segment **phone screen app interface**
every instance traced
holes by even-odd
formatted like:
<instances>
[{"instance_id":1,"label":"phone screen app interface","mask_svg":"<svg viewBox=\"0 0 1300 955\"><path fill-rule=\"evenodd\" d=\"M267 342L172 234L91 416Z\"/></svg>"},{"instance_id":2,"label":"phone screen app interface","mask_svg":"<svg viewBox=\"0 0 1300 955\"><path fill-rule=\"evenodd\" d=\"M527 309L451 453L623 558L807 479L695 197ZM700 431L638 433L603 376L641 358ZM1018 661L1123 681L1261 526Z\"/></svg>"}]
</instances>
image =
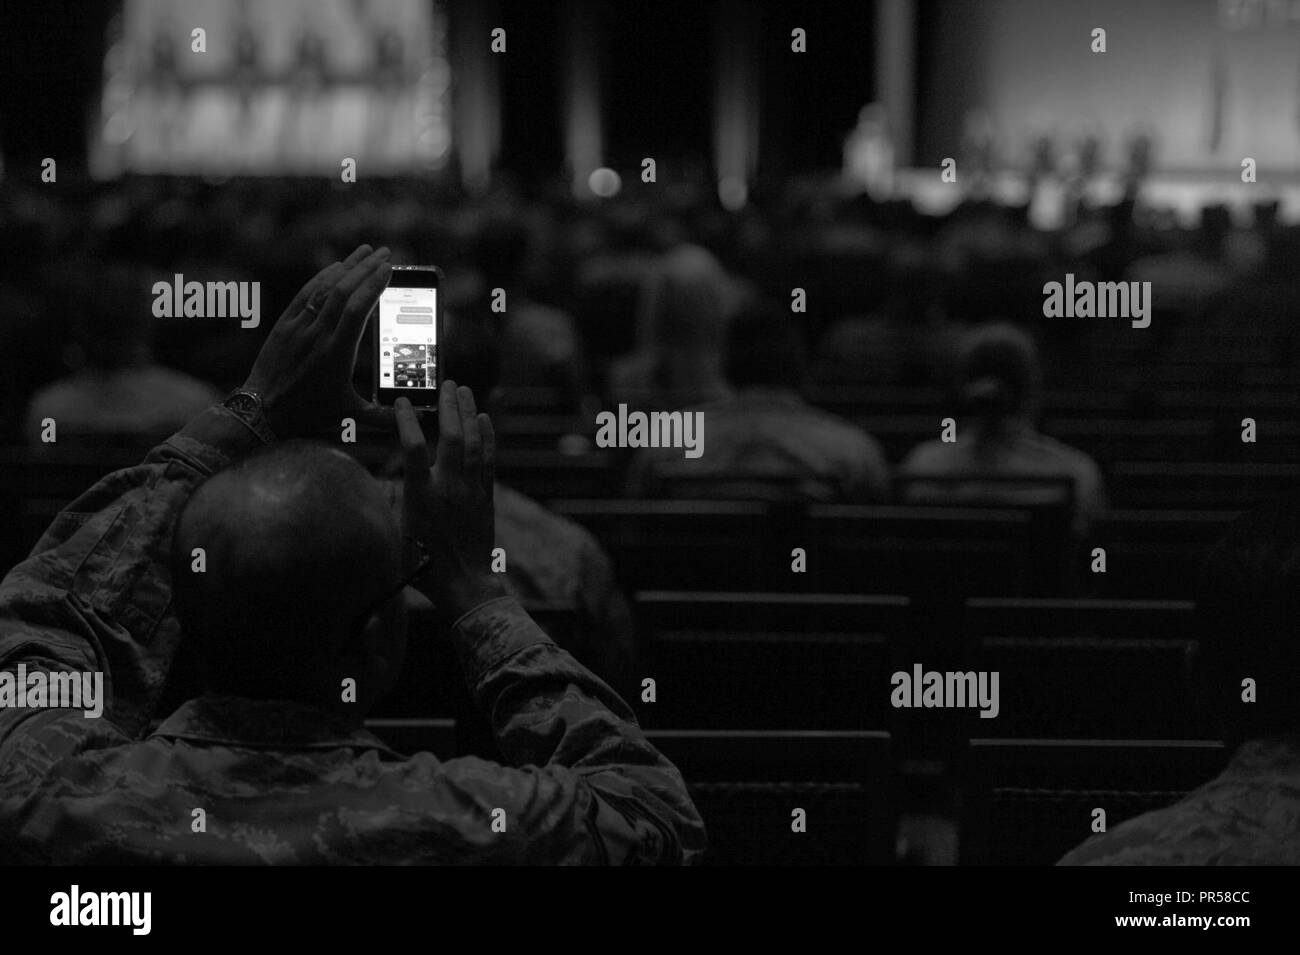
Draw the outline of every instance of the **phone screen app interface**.
<instances>
[{"instance_id":1,"label":"phone screen app interface","mask_svg":"<svg viewBox=\"0 0 1300 955\"><path fill-rule=\"evenodd\" d=\"M390 287L383 292L380 299L380 349L379 364L381 388L436 388L436 288L394 288Z\"/></svg>"}]
</instances>

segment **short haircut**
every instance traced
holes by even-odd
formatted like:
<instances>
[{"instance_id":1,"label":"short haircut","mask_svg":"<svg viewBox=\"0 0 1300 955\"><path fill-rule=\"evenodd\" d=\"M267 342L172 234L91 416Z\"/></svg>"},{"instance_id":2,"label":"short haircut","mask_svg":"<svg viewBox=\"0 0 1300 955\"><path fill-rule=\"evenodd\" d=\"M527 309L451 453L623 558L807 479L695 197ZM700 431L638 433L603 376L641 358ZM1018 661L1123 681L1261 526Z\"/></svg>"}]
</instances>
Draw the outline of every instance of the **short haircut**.
<instances>
[{"instance_id":1,"label":"short haircut","mask_svg":"<svg viewBox=\"0 0 1300 955\"><path fill-rule=\"evenodd\" d=\"M642 347L675 347L720 346L724 336L728 314L728 275L714 255L700 246L681 245L664 254L643 281L638 307L638 344Z\"/></svg>"},{"instance_id":2,"label":"short haircut","mask_svg":"<svg viewBox=\"0 0 1300 955\"><path fill-rule=\"evenodd\" d=\"M769 303L756 303L743 310L729 326L727 334L724 371L729 382L737 388L763 386L799 389L803 386L806 360L806 346L798 327L786 312Z\"/></svg>"},{"instance_id":3,"label":"short haircut","mask_svg":"<svg viewBox=\"0 0 1300 955\"><path fill-rule=\"evenodd\" d=\"M1292 495L1241 515L1206 557L1198 583L1197 608L1200 627L1202 678L1229 737L1235 740L1271 736L1300 730L1300 496ZM1256 702L1244 702L1242 681L1249 678L1256 682Z\"/></svg>"},{"instance_id":4,"label":"short haircut","mask_svg":"<svg viewBox=\"0 0 1300 955\"><path fill-rule=\"evenodd\" d=\"M969 332L963 342L957 368L957 389L959 401L966 412L995 419L1032 412L1042 383L1037 349L1029 335L1015 326L1005 323L991 323L980 326Z\"/></svg>"},{"instance_id":5,"label":"short haircut","mask_svg":"<svg viewBox=\"0 0 1300 955\"><path fill-rule=\"evenodd\" d=\"M338 450L310 441L288 441L257 451L213 476L195 491L177 519L173 544L172 575L175 611L186 639L192 641L207 691L263 699L290 698L303 677L344 654L351 636L351 622L400 575L400 542L390 517L377 505L378 489L363 467ZM204 571L194 571L194 548L204 548Z\"/></svg>"}]
</instances>

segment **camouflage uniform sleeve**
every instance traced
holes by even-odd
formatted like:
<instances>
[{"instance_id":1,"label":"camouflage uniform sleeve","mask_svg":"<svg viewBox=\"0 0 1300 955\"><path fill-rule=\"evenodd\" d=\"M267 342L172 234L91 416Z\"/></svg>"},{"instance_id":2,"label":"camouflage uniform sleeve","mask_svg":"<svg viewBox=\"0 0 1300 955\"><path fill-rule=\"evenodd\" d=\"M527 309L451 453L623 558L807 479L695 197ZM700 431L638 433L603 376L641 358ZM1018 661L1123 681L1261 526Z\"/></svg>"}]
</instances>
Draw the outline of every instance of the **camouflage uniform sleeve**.
<instances>
[{"instance_id":1,"label":"camouflage uniform sleeve","mask_svg":"<svg viewBox=\"0 0 1300 955\"><path fill-rule=\"evenodd\" d=\"M79 712L0 708L0 754L27 731L42 732L62 722L69 737L59 748L64 751L77 740L110 731L134 737L146 727L166 676L180 635L169 610L170 598L169 554L174 521L189 494L207 476L225 465L232 457L259 444L254 434L225 409L214 405L149 453L141 464L114 472L95 484L58 515L26 559L11 570L0 585L0 668L12 672L25 663L28 671L103 671L105 701L102 719L87 719Z\"/></svg>"},{"instance_id":2,"label":"camouflage uniform sleeve","mask_svg":"<svg viewBox=\"0 0 1300 955\"><path fill-rule=\"evenodd\" d=\"M678 770L644 738L629 707L613 690L547 637L513 598L503 597L485 604L458 620L453 632L469 686L477 705L490 717L499 747L516 770L503 770L511 779L481 780L497 799L510 802L506 817L513 821L501 838L501 847L511 861L617 864L676 864L694 862L705 847L704 826Z\"/></svg>"}]
</instances>

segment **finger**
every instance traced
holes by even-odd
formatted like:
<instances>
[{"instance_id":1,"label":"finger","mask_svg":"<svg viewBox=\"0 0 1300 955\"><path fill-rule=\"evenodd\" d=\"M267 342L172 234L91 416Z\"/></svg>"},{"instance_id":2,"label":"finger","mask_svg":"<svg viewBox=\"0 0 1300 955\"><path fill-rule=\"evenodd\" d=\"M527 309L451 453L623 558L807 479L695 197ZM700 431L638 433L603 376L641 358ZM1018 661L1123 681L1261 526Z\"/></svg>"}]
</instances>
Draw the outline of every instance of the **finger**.
<instances>
[{"instance_id":1,"label":"finger","mask_svg":"<svg viewBox=\"0 0 1300 955\"><path fill-rule=\"evenodd\" d=\"M355 266L344 273L333 286L320 309L319 318L327 328L333 328L337 323L352 293L384 263L389 253L385 247L371 253L365 257Z\"/></svg>"},{"instance_id":2,"label":"finger","mask_svg":"<svg viewBox=\"0 0 1300 955\"><path fill-rule=\"evenodd\" d=\"M371 246L367 244L362 244L355 249L347 258L343 260L343 264L346 269L350 269L359 263L374 251Z\"/></svg>"},{"instance_id":3,"label":"finger","mask_svg":"<svg viewBox=\"0 0 1300 955\"><path fill-rule=\"evenodd\" d=\"M343 266L329 290L327 295L323 295L316 301L319 306L318 315L326 318L332 328L335 319L345 306L348 298L358 285L375 269L382 258L378 251L372 251L351 266Z\"/></svg>"},{"instance_id":4,"label":"finger","mask_svg":"<svg viewBox=\"0 0 1300 955\"><path fill-rule=\"evenodd\" d=\"M391 433L396 426L396 417L394 408L381 406L365 400L354 391L353 395L355 399L352 403L348 413L361 425L366 428ZM420 415L417 410L417 420Z\"/></svg>"},{"instance_id":5,"label":"finger","mask_svg":"<svg viewBox=\"0 0 1300 955\"><path fill-rule=\"evenodd\" d=\"M319 316L326 299L336 284L347 273L347 268L342 262L335 262L322 273L321 280L305 301L300 313L308 324L314 322Z\"/></svg>"},{"instance_id":6,"label":"finger","mask_svg":"<svg viewBox=\"0 0 1300 955\"><path fill-rule=\"evenodd\" d=\"M319 271L313 278L303 285L283 313L284 317L299 314L310 300L311 296L328 283L332 281L333 277L342 267L341 263L335 262Z\"/></svg>"},{"instance_id":7,"label":"finger","mask_svg":"<svg viewBox=\"0 0 1300 955\"><path fill-rule=\"evenodd\" d=\"M365 322L378 299L389 281L392 269L386 260L381 260L376 269L366 277L349 298L340 318L334 327L334 334L352 346L354 354L365 328Z\"/></svg>"},{"instance_id":8,"label":"finger","mask_svg":"<svg viewBox=\"0 0 1300 955\"><path fill-rule=\"evenodd\" d=\"M472 390L465 385L457 388L458 405L464 443L462 468L468 481L480 481L483 456L482 443L477 418L477 411Z\"/></svg>"},{"instance_id":9,"label":"finger","mask_svg":"<svg viewBox=\"0 0 1300 955\"><path fill-rule=\"evenodd\" d=\"M490 498L494 487L496 463L496 438L494 428L488 415L480 412L477 417L482 444L482 475L483 485Z\"/></svg>"},{"instance_id":10,"label":"finger","mask_svg":"<svg viewBox=\"0 0 1300 955\"><path fill-rule=\"evenodd\" d=\"M399 437L404 453L404 478L409 493L413 484L421 488L425 486L429 470L428 447L413 407L407 398L399 397L395 403L394 410Z\"/></svg>"},{"instance_id":11,"label":"finger","mask_svg":"<svg viewBox=\"0 0 1300 955\"><path fill-rule=\"evenodd\" d=\"M439 425L440 431L434 468L439 480L449 482L455 479L463 465L463 447L464 443L457 391L454 381L448 379L443 382L439 400Z\"/></svg>"}]
</instances>

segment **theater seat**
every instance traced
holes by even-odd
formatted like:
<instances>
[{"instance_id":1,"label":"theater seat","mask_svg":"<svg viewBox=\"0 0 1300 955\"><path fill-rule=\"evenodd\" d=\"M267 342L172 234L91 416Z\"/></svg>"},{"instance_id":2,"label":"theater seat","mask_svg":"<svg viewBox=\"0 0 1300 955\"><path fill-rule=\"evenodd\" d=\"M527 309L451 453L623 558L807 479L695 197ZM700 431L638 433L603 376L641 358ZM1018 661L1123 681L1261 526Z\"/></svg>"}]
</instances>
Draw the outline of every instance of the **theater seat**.
<instances>
[{"instance_id":1,"label":"theater seat","mask_svg":"<svg viewBox=\"0 0 1300 955\"><path fill-rule=\"evenodd\" d=\"M1232 510L1209 511L1113 510L1099 515L1091 534L1091 546L1105 548L1107 572L1087 574L1089 585L1096 589L1096 596L1150 599L1191 599L1205 553L1224 533L1238 514Z\"/></svg>"},{"instance_id":2,"label":"theater seat","mask_svg":"<svg viewBox=\"0 0 1300 955\"><path fill-rule=\"evenodd\" d=\"M570 435L588 435L594 432L594 425L590 422L584 422L578 415L525 413L494 414L493 423L499 447L512 451L560 451L563 438ZM578 444L589 443L589 439L581 438Z\"/></svg>"},{"instance_id":3,"label":"theater seat","mask_svg":"<svg viewBox=\"0 0 1300 955\"><path fill-rule=\"evenodd\" d=\"M1279 463L1253 462L1217 463L1193 462L1125 463L1112 466L1110 473L1113 499L1118 506L1136 508L1230 509L1240 511L1300 489L1300 465Z\"/></svg>"},{"instance_id":4,"label":"theater seat","mask_svg":"<svg viewBox=\"0 0 1300 955\"><path fill-rule=\"evenodd\" d=\"M891 864L896 820L889 734L881 732L751 732L650 730L646 737L680 769L708 830L709 850L704 861L713 865L838 865ZM794 832L795 809L803 809L806 832Z\"/></svg>"},{"instance_id":5,"label":"theater seat","mask_svg":"<svg viewBox=\"0 0 1300 955\"><path fill-rule=\"evenodd\" d=\"M1169 600L1035 598L977 598L966 601L964 615L968 636L976 639L991 636L1019 637L1054 636L1182 639L1189 638L1193 624L1195 607L1191 601Z\"/></svg>"},{"instance_id":6,"label":"theater seat","mask_svg":"<svg viewBox=\"0 0 1300 955\"><path fill-rule=\"evenodd\" d=\"M888 726L894 712L888 706L894 650L908 634L910 600L894 596L704 592L638 592L635 597L636 614L644 630L649 672L656 680L656 703L637 707L645 726L771 729L793 726L811 729L862 729Z\"/></svg>"},{"instance_id":7,"label":"theater seat","mask_svg":"<svg viewBox=\"0 0 1300 955\"><path fill-rule=\"evenodd\" d=\"M925 386L868 385L850 381L825 381L819 376L809 389L808 398L811 403L846 418L874 415L929 415L942 403L944 396L943 389ZM835 364L827 363L827 370L837 370Z\"/></svg>"},{"instance_id":8,"label":"theater seat","mask_svg":"<svg viewBox=\"0 0 1300 955\"><path fill-rule=\"evenodd\" d=\"M1167 806L1214 777L1226 764L1228 752L1218 741L989 739L971 741L962 769L961 863L989 865L1051 865L1091 835L1094 809L1104 809L1107 830L1146 811Z\"/></svg>"},{"instance_id":9,"label":"theater seat","mask_svg":"<svg viewBox=\"0 0 1300 955\"><path fill-rule=\"evenodd\" d=\"M824 592L855 592L898 593L919 598L949 600L980 594L1023 595L1029 592L1035 575L1035 525L1028 509L980 507L817 505L809 508L804 538L807 542L809 583Z\"/></svg>"},{"instance_id":10,"label":"theater seat","mask_svg":"<svg viewBox=\"0 0 1300 955\"><path fill-rule=\"evenodd\" d=\"M965 605L965 630L975 670L999 672L1000 712L996 719L971 721L971 732L979 735L1078 738L1195 738L1208 730L1194 704L1190 661L1195 642L1191 633L1193 605L1179 601L1016 599L975 599Z\"/></svg>"},{"instance_id":11,"label":"theater seat","mask_svg":"<svg viewBox=\"0 0 1300 955\"><path fill-rule=\"evenodd\" d=\"M1206 418L1133 420L1129 418L1049 418L1043 424L1044 433L1084 452L1104 466L1119 461L1191 461L1206 456L1212 448L1217 431L1215 421Z\"/></svg>"},{"instance_id":12,"label":"theater seat","mask_svg":"<svg viewBox=\"0 0 1300 955\"><path fill-rule=\"evenodd\" d=\"M497 453L497 474L502 482L528 496L540 501L561 497L577 497L598 498L613 496L620 491L620 481L615 458L608 452L595 450L577 454L570 454L550 449L503 450Z\"/></svg>"},{"instance_id":13,"label":"theater seat","mask_svg":"<svg viewBox=\"0 0 1300 955\"><path fill-rule=\"evenodd\" d=\"M766 508L758 503L709 501L577 500L552 500L551 510L586 527L608 552L627 590L659 588L708 589L724 588L748 590L758 589L778 558L772 554ZM778 563L788 576L789 558Z\"/></svg>"},{"instance_id":14,"label":"theater seat","mask_svg":"<svg viewBox=\"0 0 1300 955\"><path fill-rule=\"evenodd\" d=\"M988 734L1030 736L1048 734L1069 738L1097 736L1164 736L1177 739L1201 734L1191 698L1187 656L1191 641L1057 637L1044 636L1035 638L989 637L983 643L974 669L1000 673L1000 710L998 718L980 721L977 728Z\"/></svg>"}]
</instances>

